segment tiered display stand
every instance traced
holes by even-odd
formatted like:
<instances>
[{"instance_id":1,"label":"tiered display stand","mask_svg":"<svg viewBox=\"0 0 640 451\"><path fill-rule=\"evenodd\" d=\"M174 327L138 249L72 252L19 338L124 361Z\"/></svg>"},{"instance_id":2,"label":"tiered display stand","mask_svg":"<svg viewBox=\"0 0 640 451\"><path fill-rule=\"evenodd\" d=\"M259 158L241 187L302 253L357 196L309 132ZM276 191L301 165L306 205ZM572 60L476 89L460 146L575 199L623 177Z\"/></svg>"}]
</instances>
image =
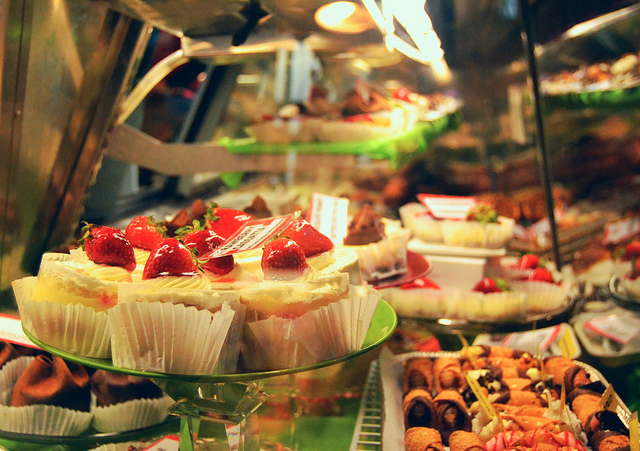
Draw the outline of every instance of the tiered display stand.
<instances>
[{"instance_id":1,"label":"tiered display stand","mask_svg":"<svg viewBox=\"0 0 640 451\"><path fill-rule=\"evenodd\" d=\"M366 337L361 349L347 355L305 366L262 372L204 375L174 374L158 373L115 367L110 360L79 356L48 345L42 342L25 330L26 335L37 345L46 351L70 361L91 367L119 373L150 378L166 393L176 401L169 409L170 413L180 418L180 451L214 450L252 451L265 449L261 443L255 412L269 395L264 390L264 381L269 378L317 369L347 361L372 350L388 339L396 328L397 318L394 311L385 301L381 300L374 315Z\"/></svg>"}]
</instances>

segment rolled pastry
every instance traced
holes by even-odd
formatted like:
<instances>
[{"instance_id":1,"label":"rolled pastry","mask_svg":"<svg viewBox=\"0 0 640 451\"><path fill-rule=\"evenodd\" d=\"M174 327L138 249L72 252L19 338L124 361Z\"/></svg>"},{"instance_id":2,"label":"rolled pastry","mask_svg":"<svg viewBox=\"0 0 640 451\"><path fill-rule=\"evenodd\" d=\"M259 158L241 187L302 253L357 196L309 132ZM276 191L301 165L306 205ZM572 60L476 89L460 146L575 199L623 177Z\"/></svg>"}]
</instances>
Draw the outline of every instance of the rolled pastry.
<instances>
[{"instance_id":1,"label":"rolled pastry","mask_svg":"<svg viewBox=\"0 0 640 451\"><path fill-rule=\"evenodd\" d=\"M548 374L552 375L554 384L560 385L564 382L567 393L586 384L590 383L589 377L584 368L581 367L572 360L562 356L552 356L544 360L544 371Z\"/></svg>"},{"instance_id":2,"label":"rolled pastry","mask_svg":"<svg viewBox=\"0 0 640 451\"><path fill-rule=\"evenodd\" d=\"M436 429L425 427L413 427L405 431L405 436L404 438L406 451L444 451L444 447L442 442L440 433Z\"/></svg>"},{"instance_id":3,"label":"rolled pastry","mask_svg":"<svg viewBox=\"0 0 640 451\"><path fill-rule=\"evenodd\" d=\"M430 393L433 393L433 361L428 358L417 358L408 361L405 368L404 375L404 389L403 393L406 394L412 390L418 388L424 389Z\"/></svg>"},{"instance_id":4,"label":"rolled pastry","mask_svg":"<svg viewBox=\"0 0 640 451\"><path fill-rule=\"evenodd\" d=\"M435 360L433 369L436 394L443 390L452 389L460 391L466 386L466 380L462 372L461 364L457 358L451 357L440 357Z\"/></svg>"},{"instance_id":5,"label":"rolled pastry","mask_svg":"<svg viewBox=\"0 0 640 451\"><path fill-rule=\"evenodd\" d=\"M542 400L538 396L535 392L529 391L509 391L501 395L492 402L500 404L506 404L514 406L530 405L537 406L543 406Z\"/></svg>"},{"instance_id":6,"label":"rolled pastry","mask_svg":"<svg viewBox=\"0 0 640 451\"><path fill-rule=\"evenodd\" d=\"M423 427L436 428L436 411L430 393L422 389L413 389L403 398L403 409L405 429L409 429L415 427Z\"/></svg>"},{"instance_id":7,"label":"rolled pastry","mask_svg":"<svg viewBox=\"0 0 640 451\"><path fill-rule=\"evenodd\" d=\"M486 451L484 444L479 435L473 432L459 430L452 433L449 438L449 443L450 451Z\"/></svg>"},{"instance_id":8,"label":"rolled pastry","mask_svg":"<svg viewBox=\"0 0 640 451\"><path fill-rule=\"evenodd\" d=\"M444 390L435 397L433 401L436 411L437 427L441 434L443 443L449 446L449 437L453 432L458 430L471 431L472 426L471 419L462 396L460 393L454 390Z\"/></svg>"},{"instance_id":9,"label":"rolled pastry","mask_svg":"<svg viewBox=\"0 0 640 451\"><path fill-rule=\"evenodd\" d=\"M630 448L630 444L629 437L618 432L612 431L599 431L592 436L591 443L592 449L595 451L628 451Z\"/></svg>"}]
</instances>

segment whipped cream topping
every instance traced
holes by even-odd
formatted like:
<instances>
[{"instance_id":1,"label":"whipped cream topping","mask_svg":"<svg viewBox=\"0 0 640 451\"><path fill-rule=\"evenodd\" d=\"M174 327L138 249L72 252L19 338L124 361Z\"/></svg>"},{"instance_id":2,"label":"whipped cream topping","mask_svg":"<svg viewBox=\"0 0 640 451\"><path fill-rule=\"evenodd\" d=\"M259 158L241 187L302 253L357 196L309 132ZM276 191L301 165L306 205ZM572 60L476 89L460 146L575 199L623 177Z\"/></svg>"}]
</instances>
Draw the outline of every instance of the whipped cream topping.
<instances>
[{"instance_id":1,"label":"whipped cream topping","mask_svg":"<svg viewBox=\"0 0 640 451\"><path fill-rule=\"evenodd\" d=\"M189 289L209 289L209 280L205 277L199 275L197 276L163 276L155 278L143 280L143 283L147 283L152 285L155 287Z\"/></svg>"}]
</instances>

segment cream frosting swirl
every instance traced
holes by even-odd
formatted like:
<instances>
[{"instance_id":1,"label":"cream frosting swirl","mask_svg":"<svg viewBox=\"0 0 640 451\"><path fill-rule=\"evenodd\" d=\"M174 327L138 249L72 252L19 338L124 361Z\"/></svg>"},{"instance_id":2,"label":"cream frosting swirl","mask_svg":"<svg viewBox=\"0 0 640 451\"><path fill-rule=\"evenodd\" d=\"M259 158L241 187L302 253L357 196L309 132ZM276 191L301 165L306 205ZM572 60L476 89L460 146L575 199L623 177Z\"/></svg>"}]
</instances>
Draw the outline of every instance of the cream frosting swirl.
<instances>
[{"instance_id":1,"label":"cream frosting swirl","mask_svg":"<svg viewBox=\"0 0 640 451\"><path fill-rule=\"evenodd\" d=\"M197 276L165 276L143 280L144 283L149 283L156 287L188 289L209 289L209 282L207 278L199 275Z\"/></svg>"}]
</instances>

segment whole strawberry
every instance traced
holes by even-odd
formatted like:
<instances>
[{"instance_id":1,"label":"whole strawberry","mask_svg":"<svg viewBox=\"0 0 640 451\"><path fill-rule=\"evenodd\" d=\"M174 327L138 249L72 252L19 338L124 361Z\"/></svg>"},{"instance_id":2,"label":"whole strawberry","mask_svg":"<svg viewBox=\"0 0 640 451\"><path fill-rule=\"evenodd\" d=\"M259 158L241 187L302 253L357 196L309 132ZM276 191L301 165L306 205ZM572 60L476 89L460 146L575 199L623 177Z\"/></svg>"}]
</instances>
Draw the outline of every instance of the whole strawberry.
<instances>
[{"instance_id":1,"label":"whole strawberry","mask_svg":"<svg viewBox=\"0 0 640 451\"><path fill-rule=\"evenodd\" d=\"M136 268L136 263L134 251L132 246L125 236L122 231L117 228L108 226L96 226L87 224L82 228L83 236L80 241L89 259L95 263L121 267L130 272Z\"/></svg>"},{"instance_id":2,"label":"whole strawberry","mask_svg":"<svg viewBox=\"0 0 640 451\"><path fill-rule=\"evenodd\" d=\"M500 281L489 277L485 277L473 287L472 291L486 294L491 293L498 293L503 291L500 285Z\"/></svg>"},{"instance_id":3,"label":"whole strawberry","mask_svg":"<svg viewBox=\"0 0 640 451\"><path fill-rule=\"evenodd\" d=\"M433 280L425 276L426 277L419 278L407 283L401 285L400 288L402 289L425 288L436 289L440 289L440 286L436 284Z\"/></svg>"},{"instance_id":4,"label":"whole strawberry","mask_svg":"<svg viewBox=\"0 0 640 451\"><path fill-rule=\"evenodd\" d=\"M144 268L142 279L145 280L165 276L193 276L198 275L199 271L192 252L176 238L166 238L155 248L151 252Z\"/></svg>"},{"instance_id":5,"label":"whole strawberry","mask_svg":"<svg viewBox=\"0 0 640 451\"><path fill-rule=\"evenodd\" d=\"M303 250L306 257L310 257L333 249L335 244L325 235L320 232L305 220L297 220L288 226L282 233L283 236L286 236L298 243Z\"/></svg>"},{"instance_id":6,"label":"whole strawberry","mask_svg":"<svg viewBox=\"0 0 640 451\"><path fill-rule=\"evenodd\" d=\"M622 259L628 261L640 258L640 241L633 241L626 245Z\"/></svg>"},{"instance_id":7,"label":"whole strawberry","mask_svg":"<svg viewBox=\"0 0 640 451\"><path fill-rule=\"evenodd\" d=\"M212 230L196 230L187 234L183 239L184 244L189 247L196 250L199 257L220 247L226 241ZM234 269L235 263L233 255L228 255L209 259L202 263L203 268L219 275L226 275Z\"/></svg>"},{"instance_id":8,"label":"whole strawberry","mask_svg":"<svg viewBox=\"0 0 640 451\"><path fill-rule=\"evenodd\" d=\"M125 230L125 235L132 245L132 246L143 249L150 250L154 249L164 238L164 234L165 228L159 224L155 222L153 218L147 216L141 215L134 218L127 226Z\"/></svg>"},{"instance_id":9,"label":"whole strawberry","mask_svg":"<svg viewBox=\"0 0 640 451\"><path fill-rule=\"evenodd\" d=\"M207 227L226 240L228 238L245 223L252 219L250 215L242 211L238 210L222 208L216 208L212 210L213 216L209 215L207 217Z\"/></svg>"},{"instance_id":10,"label":"whole strawberry","mask_svg":"<svg viewBox=\"0 0 640 451\"><path fill-rule=\"evenodd\" d=\"M261 266L265 279L272 280L291 280L301 276L308 267L303 249L295 241L285 238L278 238L268 243L264 248L261 262Z\"/></svg>"}]
</instances>

